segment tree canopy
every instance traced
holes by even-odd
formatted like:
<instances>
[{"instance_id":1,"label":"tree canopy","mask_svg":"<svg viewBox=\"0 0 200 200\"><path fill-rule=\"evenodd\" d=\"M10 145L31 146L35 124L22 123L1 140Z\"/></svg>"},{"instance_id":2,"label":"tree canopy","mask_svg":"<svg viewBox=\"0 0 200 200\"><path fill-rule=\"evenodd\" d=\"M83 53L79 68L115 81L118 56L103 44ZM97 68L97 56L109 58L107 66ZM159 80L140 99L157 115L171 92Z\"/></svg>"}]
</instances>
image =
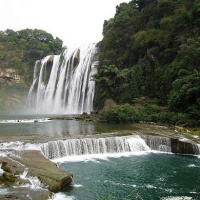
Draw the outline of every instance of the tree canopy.
<instances>
[{"instance_id":1,"label":"tree canopy","mask_svg":"<svg viewBox=\"0 0 200 200\"><path fill-rule=\"evenodd\" d=\"M19 74L24 77L24 78L27 83L31 82L33 72L33 68L35 61L42 58L47 55L52 54L60 54L62 49L62 40L56 37L55 40L52 35L43 30L31 29L27 29L18 31L14 31L10 29L5 30L7 31L0 31L0 69L8 68L12 68L16 69Z\"/></svg>"},{"instance_id":2,"label":"tree canopy","mask_svg":"<svg viewBox=\"0 0 200 200\"><path fill-rule=\"evenodd\" d=\"M160 106L168 106L172 110L179 112L187 112L198 108L200 92L200 72L200 4L199 0L133 0L128 3L123 3L116 7L116 13L114 17L104 22L103 31L103 40L98 44L99 50L99 69L96 78L98 91L106 91L106 94L101 92L101 99L112 98L118 103L133 103L136 96L140 97L145 96L149 98L156 99Z\"/></svg>"}]
</instances>

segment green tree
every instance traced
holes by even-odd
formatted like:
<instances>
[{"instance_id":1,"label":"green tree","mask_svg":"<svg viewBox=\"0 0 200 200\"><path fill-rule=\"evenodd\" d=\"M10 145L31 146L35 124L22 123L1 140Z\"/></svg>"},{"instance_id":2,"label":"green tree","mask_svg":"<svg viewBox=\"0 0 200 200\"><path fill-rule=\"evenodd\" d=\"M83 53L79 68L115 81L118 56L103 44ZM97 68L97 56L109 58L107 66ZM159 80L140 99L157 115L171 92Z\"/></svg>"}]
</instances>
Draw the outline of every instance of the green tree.
<instances>
[{"instance_id":1,"label":"green tree","mask_svg":"<svg viewBox=\"0 0 200 200\"><path fill-rule=\"evenodd\" d=\"M180 111L186 111L192 107L194 105L198 106L200 109L200 74L198 73L194 73L196 74L188 75L179 78L175 81L173 83L173 89L170 96L169 101L169 107L171 110Z\"/></svg>"}]
</instances>

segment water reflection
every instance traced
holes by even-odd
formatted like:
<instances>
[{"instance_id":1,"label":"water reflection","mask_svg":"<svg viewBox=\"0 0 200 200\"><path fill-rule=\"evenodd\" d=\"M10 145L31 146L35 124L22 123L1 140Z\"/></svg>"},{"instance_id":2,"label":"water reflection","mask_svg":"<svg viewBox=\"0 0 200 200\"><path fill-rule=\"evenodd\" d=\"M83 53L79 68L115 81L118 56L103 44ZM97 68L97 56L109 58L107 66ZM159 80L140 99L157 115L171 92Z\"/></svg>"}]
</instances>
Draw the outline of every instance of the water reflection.
<instances>
[{"instance_id":1,"label":"water reflection","mask_svg":"<svg viewBox=\"0 0 200 200\"><path fill-rule=\"evenodd\" d=\"M72 136L94 134L95 130L95 125L92 123L83 122L79 122L74 120L67 120L69 121L64 120L58 121L60 120L52 120L54 121L40 122L42 123L35 121L37 122L23 123L0 123L0 136L17 135L23 136L26 135L40 135L52 137L61 136Z\"/></svg>"}]
</instances>

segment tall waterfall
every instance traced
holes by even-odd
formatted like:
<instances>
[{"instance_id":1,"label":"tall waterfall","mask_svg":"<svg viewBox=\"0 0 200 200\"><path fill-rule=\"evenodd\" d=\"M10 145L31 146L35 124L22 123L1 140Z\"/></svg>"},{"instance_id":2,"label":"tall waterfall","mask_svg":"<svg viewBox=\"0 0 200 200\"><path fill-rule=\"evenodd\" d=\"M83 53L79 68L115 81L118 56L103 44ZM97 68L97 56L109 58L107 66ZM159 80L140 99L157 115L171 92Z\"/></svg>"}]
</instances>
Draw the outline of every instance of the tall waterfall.
<instances>
[{"instance_id":1,"label":"tall waterfall","mask_svg":"<svg viewBox=\"0 0 200 200\"><path fill-rule=\"evenodd\" d=\"M94 60L94 56L96 52L96 48L94 44L88 46L84 46L77 49L66 49L61 55L47 56L41 60L37 61L35 65L34 71L33 82L30 88L28 96L28 102L29 108L31 108L37 113L53 113L74 114L78 114L84 112L90 113L93 109L93 101L95 89L95 82L91 80L91 76L96 73L96 69L97 61Z\"/></svg>"}]
</instances>

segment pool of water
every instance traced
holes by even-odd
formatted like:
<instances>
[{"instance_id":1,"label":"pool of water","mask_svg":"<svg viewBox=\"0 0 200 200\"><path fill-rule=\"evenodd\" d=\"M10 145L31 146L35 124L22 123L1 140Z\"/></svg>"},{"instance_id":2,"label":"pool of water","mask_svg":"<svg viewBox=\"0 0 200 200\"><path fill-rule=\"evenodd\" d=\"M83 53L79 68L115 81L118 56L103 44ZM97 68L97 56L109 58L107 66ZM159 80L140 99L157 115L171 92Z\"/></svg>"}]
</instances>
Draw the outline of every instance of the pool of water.
<instances>
[{"instance_id":1,"label":"pool of water","mask_svg":"<svg viewBox=\"0 0 200 200\"><path fill-rule=\"evenodd\" d=\"M87 135L91 135L101 133L110 132L114 131L114 132L126 130L132 130L132 127L130 125L108 124L103 124L90 122L71 120L49 120L47 119L51 116L37 115L15 115L17 116L12 115L2 116L0 114L0 136L18 135L22 136L27 135L46 135L54 137L57 136L68 136Z\"/></svg>"},{"instance_id":2,"label":"pool of water","mask_svg":"<svg viewBox=\"0 0 200 200\"><path fill-rule=\"evenodd\" d=\"M92 199L117 199L115 200L122 199L130 200L137 199L149 200L182 199L193 199L197 200L200 199L200 158L193 156L177 155L171 154L149 153L142 155L133 155L118 157L119 158L110 157L98 158L90 160L76 160L62 163L58 163L59 167L67 171L74 173L74 184L65 194L66 199L75 199L79 200Z\"/></svg>"},{"instance_id":3,"label":"pool of water","mask_svg":"<svg viewBox=\"0 0 200 200\"><path fill-rule=\"evenodd\" d=\"M175 133L174 130L168 129L164 127L155 126L150 124L117 124L97 123L85 121L67 120L48 120L48 118L53 116L47 115L0 115L0 136L46 136L55 138L56 137L75 137L80 135L85 136L85 135L104 134L110 133L116 135L114 134L124 135L133 133L137 133L164 134L171 135Z\"/></svg>"}]
</instances>

